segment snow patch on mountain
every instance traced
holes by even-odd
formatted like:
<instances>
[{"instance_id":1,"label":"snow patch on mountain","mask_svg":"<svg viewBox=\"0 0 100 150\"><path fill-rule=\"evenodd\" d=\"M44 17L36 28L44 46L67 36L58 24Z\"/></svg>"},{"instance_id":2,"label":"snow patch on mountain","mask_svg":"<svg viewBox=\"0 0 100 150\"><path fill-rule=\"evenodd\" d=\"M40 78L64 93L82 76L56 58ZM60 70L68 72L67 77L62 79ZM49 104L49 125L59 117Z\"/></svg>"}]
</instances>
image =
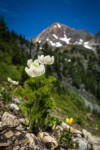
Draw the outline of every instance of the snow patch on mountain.
<instances>
[{"instance_id":1,"label":"snow patch on mountain","mask_svg":"<svg viewBox=\"0 0 100 150\"><path fill-rule=\"evenodd\" d=\"M56 44L56 47L61 47L63 45L59 42L54 43Z\"/></svg>"},{"instance_id":2,"label":"snow patch on mountain","mask_svg":"<svg viewBox=\"0 0 100 150\"><path fill-rule=\"evenodd\" d=\"M58 38L58 36L54 34L52 34L57 40Z\"/></svg>"},{"instance_id":3,"label":"snow patch on mountain","mask_svg":"<svg viewBox=\"0 0 100 150\"><path fill-rule=\"evenodd\" d=\"M58 22L57 25L60 29L61 27L61 26Z\"/></svg>"},{"instance_id":4,"label":"snow patch on mountain","mask_svg":"<svg viewBox=\"0 0 100 150\"><path fill-rule=\"evenodd\" d=\"M83 39L79 39L79 41L77 41L74 43L72 44L77 44L82 45L83 43Z\"/></svg>"},{"instance_id":5,"label":"snow patch on mountain","mask_svg":"<svg viewBox=\"0 0 100 150\"><path fill-rule=\"evenodd\" d=\"M49 39L47 37L46 41L49 41L50 44L55 47L61 47L63 45L59 42L56 42L54 43Z\"/></svg>"},{"instance_id":6,"label":"snow patch on mountain","mask_svg":"<svg viewBox=\"0 0 100 150\"><path fill-rule=\"evenodd\" d=\"M72 44L78 44L77 40L75 43Z\"/></svg>"},{"instance_id":7,"label":"snow patch on mountain","mask_svg":"<svg viewBox=\"0 0 100 150\"><path fill-rule=\"evenodd\" d=\"M93 51L93 47L89 46L89 43L88 42L84 42L84 45L83 46L88 49L92 49Z\"/></svg>"},{"instance_id":8,"label":"snow patch on mountain","mask_svg":"<svg viewBox=\"0 0 100 150\"><path fill-rule=\"evenodd\" d=\"M70 43L69 41L72 39L70 38L68 38L64 32L64 37L63 37L59 39L67 43L67 44L71 44Z\"/></svg>"},{"instance_id":9,"label":"snow patch on mountain","mask_svg":"<svg viewBox=\"0 0 100 150\"><path fill-rule=\"evenodd\" d=\"M82 44L83 43L83 39L80 39L79 42L79 44Z\"/></svg>"}]
</instances>

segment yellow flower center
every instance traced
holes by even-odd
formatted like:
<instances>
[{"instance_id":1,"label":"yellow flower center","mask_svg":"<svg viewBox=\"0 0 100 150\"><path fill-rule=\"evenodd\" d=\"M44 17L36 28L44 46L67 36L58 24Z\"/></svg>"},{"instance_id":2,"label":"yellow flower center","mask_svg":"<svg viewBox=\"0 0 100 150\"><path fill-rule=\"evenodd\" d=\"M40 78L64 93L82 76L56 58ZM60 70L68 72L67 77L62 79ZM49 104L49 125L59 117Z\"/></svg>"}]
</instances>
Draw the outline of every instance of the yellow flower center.
<instances>
[{"instance_id":1,"label":"yellow flower center","mask_svg":"<svg viewBox=\"0 0 100 150\"><path fill-rule=\"evenodd\" d=\"M38 64L35 63L31 64L35 67L38 67Z\"/></svg>"}]
</instances>

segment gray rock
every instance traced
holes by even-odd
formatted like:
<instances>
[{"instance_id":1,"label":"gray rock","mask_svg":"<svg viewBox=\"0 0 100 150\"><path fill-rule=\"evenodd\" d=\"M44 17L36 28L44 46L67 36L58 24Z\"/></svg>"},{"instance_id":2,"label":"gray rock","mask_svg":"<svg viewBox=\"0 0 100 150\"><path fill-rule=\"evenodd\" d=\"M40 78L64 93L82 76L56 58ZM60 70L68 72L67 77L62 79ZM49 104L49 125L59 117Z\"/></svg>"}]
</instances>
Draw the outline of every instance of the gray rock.
<instances>
[{"instance_id":1,"label":"gray rock","mask_svg":"<svg viewBox=\"0 0 100 150\"><path fill-rule=\"evenodd\" d=\"M84 137L88 140L89 143L93 145L96 144L100 144L100 138L92 135L91 133L84 129L83 128L83 133Z\"/></svg>"},{"instance_id":2,"label":"gray rock","mask_svg":"<svg viewBox=\"0 0 100 150\"><path fill-rule=\"evenodd\" d=\"M17 130L24 131L24 126L23 128L22 124L19 124L16 128Z\"/></svg>"},{"instance_id":3,"label":"gray rock","mask_svg":"<svg viewBox=\"0 0 100 150\"><path fill-rule=\"evenodd\" d=\"M34 138L34 134L30 133L27 133L26 136L28 140L28 142L31 148L35 145Z\"/></svg>"},{"instance_id":4,"label":"gray rock","mask_svg":"<svg viewBox=\"0 0 100 150\"><path fill-rule=\"evenodd\" d=\"M21 124L26 125L26 122L24 118L19 118L21 119L18 119Z\"/></svg>"},{"instance_id":5,"label":"gray rock","mask_svg":"<svg viewBox=\"0 0 100 150\"><path fill-rule=\"evenodd\" d=\"M51 136L46 132L39 132L38 135L38 137L42 142L47 143L53 143L55 148L58 146L58 143L56 139L54 138L56 137Z\"/></svg>"},{"instance_id":6,"label":"gray rock","mask_svg":"<svg viewBox=\"0 0 100 150\"><path fill-rule=\"evenodd\" d=\"M2 119L3 125L8 125L14 127L19 125L20 123L17 118L17 117L7 112L3 112L5 113L3 114Z\"/></svg>"},{"instance_id":7,"label":"gray rock","mask_svg":"<svg viewBox=\"0 0 100 150\"><path fill-rule=\"evenodd\" d=\"M100 150L100 145L96 145L94 144L92 148L94 149L92 150Z\"/></svg>"},{"instance_id":8,"label":"gray rock","mask_svg":"<svg viewBox=\"0 0 100 150\"><path fill-rule=\"evenodd\" d=\"M86 148L91 149L91 146L86 139L77 137L78 138L73 138L73 141L78 141L79 145L79 150L84 150L88 149Z\"/></svg>"},{"instance_id":9,"label":"gray rock","mask_svg":"<svg viewBox=\"0 0 100 150\"><path fill-rule=\"evenodd\" d=\"M17 110L18 112L19 108L16 104L12 103L10 105L9 103L9 108L12 110Z\"/></svg>"},{"instance_id":10,"label":"gray rock","mask_svg":"<svg viewBox=\"0 0 100 150\"><path fill-rule=\"evenodd\" d=\"M14 136L14 132L10 130L9 131L5 133L5 136L8 138L10 138Z\"/></svg>"}]
</instances>

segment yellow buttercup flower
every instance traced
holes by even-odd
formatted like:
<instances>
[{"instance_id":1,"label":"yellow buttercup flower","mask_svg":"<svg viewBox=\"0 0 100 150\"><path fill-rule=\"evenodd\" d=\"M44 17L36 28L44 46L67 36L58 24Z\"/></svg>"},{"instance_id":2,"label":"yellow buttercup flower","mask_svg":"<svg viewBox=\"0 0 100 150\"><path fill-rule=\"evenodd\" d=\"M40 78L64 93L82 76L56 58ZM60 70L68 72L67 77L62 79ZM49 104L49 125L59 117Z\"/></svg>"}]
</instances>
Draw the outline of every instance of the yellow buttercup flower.
<instances>
[{"instance_id":1,"label":"yellow buttercup flower","mask_svg":"<svg viewBox=\"0 0 100 150\"><path fill-rule=\"evenodd\" d=\"M74 119L72 118L66 118L66 123L71 125L72 124Z\"/></svg>"}]
</instances>

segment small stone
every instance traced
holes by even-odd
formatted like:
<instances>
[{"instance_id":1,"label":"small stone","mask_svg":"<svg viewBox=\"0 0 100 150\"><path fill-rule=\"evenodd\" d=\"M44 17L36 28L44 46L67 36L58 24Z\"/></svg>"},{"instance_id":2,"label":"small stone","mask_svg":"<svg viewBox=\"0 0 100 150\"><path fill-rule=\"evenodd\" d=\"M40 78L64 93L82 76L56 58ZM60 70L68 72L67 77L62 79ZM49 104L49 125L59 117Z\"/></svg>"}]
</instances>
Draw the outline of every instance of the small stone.
<instances>
[{"instance_id":1,"label":"small stone","mask_svg":"<svg viewBox=\"0 0 100 150\"><path fill-rule=\"evenodd\" d=\"M92 150L100 150L100 145L96 145L94 144L92 148L94 149Z\"/></svg>"},{"instance_id":2,"label":"small stone","mask_svg":"<svg viewBox=\"0 0 100 150\"><path fill-rule=\"evenodd\" d=\"M24 129L22 125L20 123L19 126L16 127L17 130L23 131Z\"/></svg>"},{"instance_id":3,"label":"small stone","mask_svg":"<svg viewBox=\"0 0 100 150\"><path fill-rule=\"evenodd\" d=\"M93 145L96 144L100 143L100 138L92 135L91 133L84 129L83 130L83 134L86 139L87 139L89 143Z\"/></svg>"},{"instance_id":4,"label":"small stone","mask_svg":"<svg viewBox=\"0 0 100 150\"><path fill-rule=\"evenodd\" d=\"M9 131L5 133L5 135L7 138L11 138L14 134L14 131L13 133L10 129Z\"/></svg>"},{"instance_id":5,"label":"small stone","mask_svg":"<svg viewBox=\"0 0 100 150\"><path fill-rule=\"evenodd\" d=\"M26 133L26 136L29 142L31 148L32 146L33 148L34 142L34 134L30 133Z\"/></svg>"},{"instance_id":6,"label":"small stone","mask_svg":"<svg viewBox=\"0 0 100 150\"><path fill-rule=\"evenodd\" d=\"M19 118L21 119L18 119L21 124L25 125L26 123L25 119L23 118Z\"/></svg>"},{"instance_id":7,"label":"small stone","mask_svg":"<svg viewBox=\"0 0 100 150\"><path fill-rule=\"evenodd\" d=\"M76 136L80 138L82 137L81 134L77 134Z\"/></svg>"},{"instance_id":8,"label":"small stone","mask_svg":"<svg viewBox=\"0 0 100 150\"><path fill-rule=\"evenodd\" d=\"M13 127L18 126L20 122L18 121L17 117L7 112L4 112L3 116L2 117L2 121L4 125L8 125Z\"/></svg>"},{"instance_id":9,"label":"small stone","mask_svg":"<svg viewBox=\"0 0 100 150\"><path fill-rule=\"evenodd\" d=\"M62 130L64 129L60 126L56 126L56 130L64 131Z\"/></svg>"},{"instance_id":10,"label":"small stone","mask_svg":"<svg viewBox=\"0 0 100 150\"><path fill-rule=\"evenodd\" d=\"M55 146L56 148L58 145L58 144L55 138L55 137L50 136L47 132L39 132L38 134L39 140L40 138L42 142L43 141L45 143L53 143Z\"/></svg>"},{"instance_id":11,"label":"small stone","mask_svg":"<svg viewBox=\"0 0 100 150\"><path fill-rule=\"evenodd\" d=\"M78 138L73 138L73 141L78 141L79 145L79 149L82 150L83 150L87 149L88 143L88 141L87 140L83 138L80 138L76 137Z\"/></svg>"},{"instance_id":12,"label":"small stone","mask_svg":"<svg viewBox=\"0 0 100 150\"><path fill-rule=\"evenodd\" d=\"M9 108L12 110L17 110L18 112L19 108L15 103L14 105L13 103L9 105Z\"/></svg>"},{"instance_id":13,"label":"small stone","mask_svg":"<svg viewBox=\"0 0 100 150\"><path fill-rule=\"evenodd\" d=\"M16 136L18 136L22 133L18 131L18 132L15 133Z\"/></svg>"},{"instance_id":14,"label":"small stone","mask_svg":"<svg viewBox=\"0 0 100 150\"><path fill-rule=\"evenodd\" d=\"M73 127L72 127L66 123L64 122L63 121L61 125L63 129L64 130L65 130L69 131L69 129L71 133L80 134L82 135L82 132L78 130Z\"/></svg>"}]
</instances>

